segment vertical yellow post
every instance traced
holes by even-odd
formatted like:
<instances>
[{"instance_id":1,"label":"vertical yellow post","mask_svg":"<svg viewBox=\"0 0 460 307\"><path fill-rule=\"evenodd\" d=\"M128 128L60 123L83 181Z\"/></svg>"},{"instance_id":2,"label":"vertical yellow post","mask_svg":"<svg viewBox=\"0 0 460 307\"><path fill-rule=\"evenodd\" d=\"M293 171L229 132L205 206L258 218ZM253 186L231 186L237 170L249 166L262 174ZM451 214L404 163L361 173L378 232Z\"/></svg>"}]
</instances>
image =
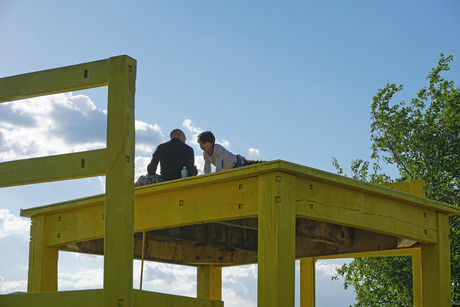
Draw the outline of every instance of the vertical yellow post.
<instances>
[{"instance_id":1,"label":"vertical yellow post","mask_svg":"<svg viewBox=\"0 0 460 307\"><path fill-rule=\"evenodd\" d=\"M46 246L45 219L46 218L42 215L32 217L31 234L31 239L29 251L29 260L28 283L28 292L36 292L57 291L58 289L57 283L58 279L58 251L57 247L50 247Z\"/></svg>"},{"instance_id":2,"label":"vertical yellow post","mask_svg":"<svg viewBox=\"0 0 460 307\"><path fill-rule=\"evenodd\" d=\"M415 249L412 255L413 284L413 289L414 307L420 307L422 303L422 291L421 258L420 251ZM383 185L419 196L426 197L425 184L424 180L418 179L413 179L406 182L391 183Z\"/></svg>"},{"instance_id":3,"label":"vertical yellow post","mask_svg":"<svg viewBox=\"0 0 460 307\"><path fill-rule=\"evenodd\" d=\"M315 264L316 260L312 257L304 258L300 259L300 307L315 307Z\"/></svg>"},{"instance_id":4,"label":"vertical yellow post","mask_svg":"<svg viewBox=\"0 0 460 307\"><path fill-rule=\"evenodd\" d=\"M270 173L259 176L258 238L258 306L269 306L290 307L294 306L295 297L295 244L296 204L295 200L296 188L296 180L295 176L283 173Z\"/></svg>"},{"instance_id":5,"label":"vertical yellow post","mask_svg":"<svg viewBox=\"0 0 460 307\"><path fill-rule=\"evenodd\" d=\"M197 267L197 298L200 298L214 300L222 300L222 268L214 265L201 265Z\"/></svg>"},{"instance_id":6,"label":"vertical yellow post","mask_svg":"<svg viewBox=\"0 0 460 307\"><path fill-rule=\"evenodd\" d=\"M412 260L413 282L413 306L416 307L421 307L422 305L422 284L421 280L422 280L421 258L421 254L420 249L414 249L411 256L412 256Z\"/></svg>"},{"instance_id":7,"label":"vertical yellow post","mask_svg":"<svg viewBox=\"0 0 460 307\"><path fill-rule=\"evenodd\" d=\"M109 73L108 96L107 143L107 163L105 209L104 248L104 306L132 307L133 276L133 218L134 190L132 182L134 177L134 105L136 66L136 61L128 56L110 57Z\"/></svg>"},{"instance_id":8,"label":"vertical yellow post","mask_svg":"<svg viewBox=\"0 0 460 307\"><path fill-rule=\"evenodd\" d=\"M431 306L444 307L451 306L451 282L450 259L449 223L448 215L437 212L438 228L438 244L421 244L421 256L422 278L422 306Z\"/></svg>"},{"instance_id":9,"label":"vertical yellow post","mask_svg":"<svg viewBox=\"0 0 460 307\"><path fill-rule=\"evenodd\" d=\"M425 197L426 196L425 187L425 181L420 179L414 179L409 181L409 193L416 195Z\"/></svg>"}]
</instances>

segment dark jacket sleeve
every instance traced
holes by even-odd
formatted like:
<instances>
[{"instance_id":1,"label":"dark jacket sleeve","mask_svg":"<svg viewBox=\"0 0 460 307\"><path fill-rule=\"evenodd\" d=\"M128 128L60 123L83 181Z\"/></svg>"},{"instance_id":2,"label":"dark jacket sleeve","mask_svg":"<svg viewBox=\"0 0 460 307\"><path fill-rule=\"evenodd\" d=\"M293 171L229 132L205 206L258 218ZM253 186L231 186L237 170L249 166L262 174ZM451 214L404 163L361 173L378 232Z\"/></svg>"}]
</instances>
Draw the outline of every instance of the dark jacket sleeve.
<instances>
[{"instance_id":1,"label":"dark jacket sleeve","mask_svg":"<svg viewBox=\"0 0 460 307\"><path fill-rule=\"evenodd\" d=\"M188 176L192 176L192 175L194 172L194 152L192 148L190 147L189 146L188 159L187 168L188 172Z\"/></svg>"},{"instance_id":2,"label":"dark jacket sleeve","mask_svg":"<svg viewBox=\"0 0 460 307\"><path fill-rule=\"evenodd\" d=\"M149 175L153 175L156 173L157 167L159 163L161 154L161 149L159 145L152 156L151 162L149 164L147 168L147 171Z\"/></svg>"}]
</instances>

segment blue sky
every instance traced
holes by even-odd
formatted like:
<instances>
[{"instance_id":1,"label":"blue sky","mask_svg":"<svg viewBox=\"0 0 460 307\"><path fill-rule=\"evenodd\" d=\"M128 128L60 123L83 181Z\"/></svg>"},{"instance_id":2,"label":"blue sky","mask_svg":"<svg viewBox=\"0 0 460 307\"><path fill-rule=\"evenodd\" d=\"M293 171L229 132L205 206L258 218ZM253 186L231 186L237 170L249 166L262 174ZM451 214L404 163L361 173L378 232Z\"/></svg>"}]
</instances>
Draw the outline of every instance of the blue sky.
<instances>
[{"instance_id":1,"label":"blue sky","mask_svg":"<svg viewBox=\"0 0 460 307\"><path fill-rule=\"evenodd\" d=\"M218 141L232 151L256 159L271 160L280 159L335 173L330 159L335 155L346 171L353 158L368 159L370 152L369 113L373 95L388 83L404 84L404 90L396 99L408 101L426 82L425 78L442 53L455 56L450 71L445 77L460 83L460 41L457 37L460 29L460 5L459 1L252 1L50 1L0 0L0 77L71 65L126 54L136 59L138 64L136 91L136 177L143 172L155 146L166 140L170 130L179 126L186 132L188 143L194 148L198 167L201 162L201 151L195 142L196 134L204 129L213 131ZM42 98L25 102L2 104L0 108L0 161L97 148L104 142L106 89L97 89ZM0 255L0 293L24 291L27 276L28 220L19 218L20 209L96 194L103 192L103 177L84 180L0 189L0 247L12 253ZM60 258L60 289L100 287L102 259L62 254ZM245 267L224 273L224 297L227 306L254 305L256 289L254 267ZM187 294L193 294L193 271L152 263L144 281L152 289L184 288ZM340 290L342 282L330 282L331 269L339 260L318 264L318 283L323 286L317 293L317 306L347 306L353 303L353 292ZM338 294L332 297L323 289L332 289ZM171 270L184 278L172 278Z\"/></svg>"}]
</instances>

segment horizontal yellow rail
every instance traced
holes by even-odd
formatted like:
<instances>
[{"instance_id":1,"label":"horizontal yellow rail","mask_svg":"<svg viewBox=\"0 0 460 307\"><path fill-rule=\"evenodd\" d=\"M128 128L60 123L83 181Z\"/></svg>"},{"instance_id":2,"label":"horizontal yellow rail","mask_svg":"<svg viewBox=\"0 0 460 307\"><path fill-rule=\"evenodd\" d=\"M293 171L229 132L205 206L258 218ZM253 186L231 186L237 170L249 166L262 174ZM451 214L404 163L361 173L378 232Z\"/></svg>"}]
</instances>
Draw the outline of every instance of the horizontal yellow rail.
<instances>
[{"instance_id":1,"label":"horizontal yellow rail","mask_svg":"<svg viewBox=\"0 0 460 307\"><path fill-rule=\"evenodd\" d=\"M95 150L36 158L6 162L0 163L0 187L5 187L26 184L38 183L87 177L105 175L106 165L106 149Z\"/></svg>"},{"instance_id":2,"label":"horizontal yellow rail","mask_svg":"<svg viewBox=\"0 0 460 307\"><path fill-rule=\"evenodd\" d=\"M0 79L0 103L16 100L59 93L86 89L108 85L108 74L109 60L98 61L81 64L48 70L30 73L8 77Z\"/></svg>"}]
</instances>

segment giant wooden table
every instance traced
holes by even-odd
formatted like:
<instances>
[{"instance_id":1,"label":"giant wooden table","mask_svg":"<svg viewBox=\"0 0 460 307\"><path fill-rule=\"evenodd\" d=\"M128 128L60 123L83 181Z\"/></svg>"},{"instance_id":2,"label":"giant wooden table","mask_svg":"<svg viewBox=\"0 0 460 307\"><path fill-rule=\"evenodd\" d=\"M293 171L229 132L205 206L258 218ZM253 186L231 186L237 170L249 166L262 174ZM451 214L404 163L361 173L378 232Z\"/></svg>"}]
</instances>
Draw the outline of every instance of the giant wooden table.
<instances>
[{"instance_id":1,"label":"giant wooden table","mask_svg":"<svg viewBox=\"0 0 460 307\"><path fill-rule=\"evenodd\" d=\"M423 194L423 185L400 184L398 188L407 192L370 184L303 166L279 160L218 173L204 175L136 188L134 202L134 258L171 263L198 266L197 298L182 304L178 300L175 306L212 306L207 304L221 304L221 267L258 263L258 306L294 306L295 259L301 259L302 306L314 306L314 259L323 258L366 256L412 255L414 264L414 302L416 306L450 306L450 289L449 216L460 213L459 209L408 193ZM57 291L57 254L59 250L104 255L104 194L55 204L23 210L20 215L32 218L29 272L29 292ZM149 306L140 291L135 290L134 306ZM100 302L102 296L88 290L86 295L98 297L92 301Z\"/></svg>"}]
</instances>

